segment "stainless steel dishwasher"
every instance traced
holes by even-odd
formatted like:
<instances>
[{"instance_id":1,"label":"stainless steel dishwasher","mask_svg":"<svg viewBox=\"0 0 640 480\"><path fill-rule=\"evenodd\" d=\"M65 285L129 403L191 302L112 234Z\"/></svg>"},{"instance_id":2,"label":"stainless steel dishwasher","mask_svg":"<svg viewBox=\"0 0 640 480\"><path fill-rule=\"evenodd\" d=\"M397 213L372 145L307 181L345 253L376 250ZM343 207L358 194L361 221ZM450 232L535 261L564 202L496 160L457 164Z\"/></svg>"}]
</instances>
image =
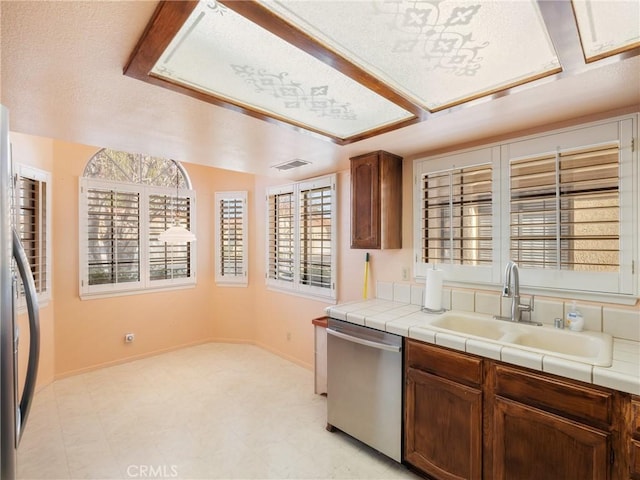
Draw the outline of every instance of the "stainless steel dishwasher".
<instances>
[{"instance_id":1,"label":"stainless steel dishwasher","mask_svg":"<svg viewBox=\"0 0 640 480\"><path fill-rule=\"evenodd\" d=\"M327 337L327 429L331 430L335 427L399 462L401 461L402 429L402 337L392 334L330 318L328 322Z\"/></svg>"}]
</instances>

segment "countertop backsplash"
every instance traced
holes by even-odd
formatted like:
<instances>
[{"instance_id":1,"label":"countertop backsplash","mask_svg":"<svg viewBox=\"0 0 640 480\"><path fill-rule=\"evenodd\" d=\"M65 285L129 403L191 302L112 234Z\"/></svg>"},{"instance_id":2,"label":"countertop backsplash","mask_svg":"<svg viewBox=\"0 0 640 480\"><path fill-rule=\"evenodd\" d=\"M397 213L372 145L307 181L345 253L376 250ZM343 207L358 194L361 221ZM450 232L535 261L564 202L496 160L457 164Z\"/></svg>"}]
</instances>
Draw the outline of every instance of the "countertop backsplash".
<instances>
[{"instance_id":1,"label":"countertop backsplash","mask_svg":"<svg viewBox=\"0 0 640 480\"><path fill-rule=\"evenodd\" d=\"M636 307L622 308L612 304L584 303L576 300L576 308L581 312L585 322L585 330L600 331L610 334L615 338L640 342L640 308ZM474 312L492 315L503 315L509 311L511 303L510 298L504 298L497 292L477 290L452 288L444 287L443 292L442 306L448 310L457 310ZM403 303L418 305L423 305L424 285L417 284L376 281L376 298ZM566 314L571 310L574 300L568 299L536 296L534 310L531 314L531 320L549 325L553 325L555 318L566 318ZM529 302L529 296L521 295L524 303Z\"/></svg>"},{"instance_id":2,"label":"countertop backsplash","mask_svg":"<svg viewBox=\"0 0 640 480\"><path fill-rule=\"evenodd\" d=\"M549 353L535 352L513 345L496 343L478 338L469 338L464 334L452 334L430 328L430 322L439 315L420 312L423 303L424 284L401 283L377 281L375 299L359 300L328 307L326 312L334 318L477 355L606 387L640 396L640 309L638 305L629 307L585 301L576 302L576 308L580 310L585 320L585 330L607 333L613 337L611 366L599 366L568 359ZM445 286L442 291L442 305L445 309L472 312L488 315L504 315L510 311L510 299L502 297L498 291L480 290ZM554 318L566 316L573 306L574 299L537 296L531 319L553 329ZM522 299L525 303L530 299L524 295Z\"/></svg>"}]
</instances>

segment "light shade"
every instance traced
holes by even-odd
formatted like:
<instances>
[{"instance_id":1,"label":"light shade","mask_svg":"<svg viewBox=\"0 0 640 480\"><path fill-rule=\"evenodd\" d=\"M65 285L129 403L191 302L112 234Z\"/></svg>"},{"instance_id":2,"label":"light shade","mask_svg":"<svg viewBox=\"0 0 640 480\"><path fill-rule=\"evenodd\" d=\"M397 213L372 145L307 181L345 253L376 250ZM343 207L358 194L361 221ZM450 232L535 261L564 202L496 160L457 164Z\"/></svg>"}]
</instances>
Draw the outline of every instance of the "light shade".
<instances>
[{"instance_id":1,"label":"light shade","mask_svg":"<svg viewBox=\"0 0 640 480\"><path fill-rule=\"evenodd\" d=\"M377 129L414 119L415 115L311 55L285 41L220 3L201 0L150 71L152 76L196 90L234 105L313 131L340 139L350 138ZM324 6L315 5L324 12Z\"/></svg>"},{"instance_id":2,"label":"light shade","mask_svg":"<svg viewBox=\"0 0 640 480\"><path fill-rule=\"evenodd\" d=\"M162 242L176 244L192 242L196 240L196 238L194 234L183 226L175 225L169 228L158 236L158 240Z\"/></svg>"},{"instance_id":3,"label":"light shade","mask_svg":"<svg viewBox=\"0 0 640 480\"><path fill-rule=\"evenodd\" d=\"M580 35L580 40L585 57L588 62L594 61L611 55L638 47L640 43L640 4L636 1L618 1L614 2L580 1L573 0L572 4Z\"/></svg>"},{"instance_id":4,"label":"light shade","mask_svg":"<svg viewBox=\"0 0 640 480\"><path fill-rule=\"evenodd\" d=\"M336 51L357 65L430 111L442 110L464 102L537 79L560 71L559 61L535 0L509 2L449 1L320 1L262 0L261 4ZM316 72L309 70L308 75L313 76ZM250 43L243 47L253 48Z\"/></svg>"}]
</instances>

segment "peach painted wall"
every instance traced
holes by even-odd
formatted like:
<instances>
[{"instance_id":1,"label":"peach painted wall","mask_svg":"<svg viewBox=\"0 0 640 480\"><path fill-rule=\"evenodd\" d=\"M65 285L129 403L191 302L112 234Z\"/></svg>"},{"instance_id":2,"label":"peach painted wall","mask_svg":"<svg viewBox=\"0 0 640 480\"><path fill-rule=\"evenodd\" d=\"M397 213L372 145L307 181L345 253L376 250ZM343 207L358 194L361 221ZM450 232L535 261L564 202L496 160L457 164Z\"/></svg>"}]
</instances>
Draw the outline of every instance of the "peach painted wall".
<instances>
[{"instance_id":1,"label":"peach painted wall","mask_svg":"<svg viewBox=\"0 0 640 480\"><path fill-rule=\"evenodd\" d=\"M253 176L184 163L196 191L197 283L195 287L181 290L86 300L79 299L78 210L78 181L88 160L98 149L94 147L56 141L54 145L54 176L56 187L54 191L54 224L59 226L54 237L55 262L54 281L56 291L55 376L59 377L90 369L185 346L209 341L214 337L223 337L243 341L250 340L252 335L251 323L253 316L234 307L247 304L248 289L220 292L213 282L212 240L213 236L213 192L217 190L235 190L246 189L253 184ZM125 344L123 339L125 332L134 332L136 337L133 343Z\"/></svg>"},{"instance_id":2,"label":"peach painted wall","mask_svg":"<svg viewBox=\"0 0 640 480\"><path fill-rule=\"evenodd\" d=\"M254 267L257 271L260 282L256 287L256 303L258 310L256 321L256 341L258 345L308 368L313 368L314 347L312 318L325 315L325 308L331 304L326 302L290 295L267 289L264 282L266 266L264 247L266 240L266 220L264 200L268 186L288 183L286 182L257 176L255 191L255 234L258 248L255 254L258 263ZM342 171L337 173L338 213L338 303L361 299L363 295L364 279L364 261L366 252L370 252L370 270L368 292L369 298L375 298L375 281L380 280L401 281L403 266L411 271L412 239L411 228L411 189L405 187L403 193L403 248L395 250L359 250L350 248L350 171ZM405 160L403 167L403 185L411 185L412 170Z\"/></svg>"},{"instance_id":3,"label":"peach painted wall","mask_svg":"<svg viewBox=\"0 0 640 480\"><path fill-rule=\"evenodd\" d=\"M41 367L41 382L48 383L51 379L188 345L211 341L242 342L253 343L308 368L312 368L314 355L312 318L324 315L328 303L269 290L265 284L265 252L266 234L265 195L267 186L282 184L289 181L221 170L184 162L197 194L197 287L184 290L81 301L78 292L78 180L88 159L98 150L94 147L24 136L14 147L14 156L21 154L29 163L53 173L53 300L43 311L46 328ZM245 190L249 192L249 285L245 288L217 286L214 281L213 262L213 205L214 191ZM350 245L350 175L346 170L337 173L338 210L338 303L362 299L365 250L351 250ZM411 158L403 161L403 248L396 250L371 250L369 298L375 297L375 281L401 282L406 268L412 280L412 207L413 163ZM124 332L136 333L136 341L132 344L123 343ZM640 301L635 308L640 310Z\"/></svg>"},{"instance_id":4,"label":"peach painted wall","mask_svg":"<svg viewBox=\"0 0 640 480\"><path fill-rule=\"evenodd\" d=\"M314 355L312 319L324 314L324 308L329 304L322 302L267 289L265 284L266 266L265 248L266 242L266 190L268 186L290 183L288 180L279 180L262 177L255 177L253 204L255 214L252 218L252 236L255 240L254 244L256 248L252 251L251 269L255 285L255 343L272 352L308 368L312 368Z\"/></svg>"},{"instance_id":5,"label":"peach painted wall","mask_svg":"<svg viewBox=\"0 0 640 480\"><path fill-rule=\"evenodd\" d=\"M53 140L45 138L28 136L12 132L10 136L12 147L12 157L14 163L26 165L51 173L53 169ZM40 356L37 381L37 389L52 382L54 377L54 334L55 322L54 313L55 287L51 300L45 304L40 306L39 318L40 322ZM28 320L26 313L20 312L18 316L18 323L20 330L19 366L20 380L20 385L23 385L28 355L29 331ZM52 259L53 265L56 260ZM56 232L54 227L52 232Z\"/></svg>"},{"instance_id":6,"label":"peach painted wall","mask_svg":"<svg viewBox=\"0 0 640 480\"><path fill-rule=\"evenodd\" d=\"M249 275L247 287L241 287L219 286L214 283L210 291L210 316L212 324L212 337L213 341L251 343L255 343L255 323L257 308L255 298L256 287L262 280L257 277L254 265L254 252L257 248L253 220L257 215L254 209L254 175L236 173L229 171L203 167L203 175L208 175L210 188L208 204L214 206L214 192L219 191L248 191L248 202ZM213 209L207 219L211 237L214 238L214 214ZM214 262L213 253L214 243L210 243L211 256L210 265ZM213 264L210 276L214 277ZM187 164L187 168L191 171L191 165Z\"/></svg>"}]
</instances>

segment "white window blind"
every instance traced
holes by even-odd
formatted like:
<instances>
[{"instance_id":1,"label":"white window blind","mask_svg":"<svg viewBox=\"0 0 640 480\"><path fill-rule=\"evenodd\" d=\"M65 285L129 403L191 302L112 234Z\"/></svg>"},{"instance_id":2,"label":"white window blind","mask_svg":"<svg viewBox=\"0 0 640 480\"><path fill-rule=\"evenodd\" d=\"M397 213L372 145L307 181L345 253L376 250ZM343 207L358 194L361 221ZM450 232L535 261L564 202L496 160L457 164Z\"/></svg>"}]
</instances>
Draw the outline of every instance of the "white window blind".
<instances>
[{"instance_id":1,"label":"white window blind","mask_svg":"<svg viewBox=\"0 0 640 480\"><path fill-rule=\"evenodd\" d=\"M49 265L50 261L50 212L50 192L48 186L50 179L50 174L27 166L17 165L14 212L17 218L17 231L30 266L39 301L43 301L49 298L51 273ZM23 287L21 283L20 288L20 295L23 295Z\"/></svg>"},{"instance_id":2,"label":"white window blind","mask_svg":"<svg viewBox=\"0 0 640 480\"><path fill-rule=\"evenodd\" d=\"M86 227L88 285L116 284L140 281L140 194L136 192L96 188L87 188L86 199L87 210Z\"/></svg>"},{"instance_id":3,"label":"white window blind","mask_svg":"<svg viewBox=\"0 0 640 480\"><path fill-rule=\"evenodd\" d=\"M425 263L467 265L491 265L493 261L493 239L492 232L493 220L492 183L492 164L484 164L423 174L421 188L423 226L422 231L422 256L421 261Z\"/></svg>"},{"instance_id":4,"label":"white window blind","mask_svg":"<svg viewBox=\"0 0 640 480\"><path fill-rule=\"evenodd\" d=\"M335 174L284 186L270 189L267 196L267 285L285 290L317 297L335 299L336 289L336 204Z\"/></svg>"},{"instance_id":5,"label":"white window blind","mask_svg":"<svg viewBox=\"0 0 640 480\"><path fill-rule=\"evenodd\" d=\"M247 192L215 192L215 274L216 282L223 285L231 285L246 286L248 282L248 235L247 226L248 222L247 205Z\"/></svg>"},{"instance_id":6,"label":"white window blind","mask_svg":"<svg viewBox=\"0 0 640 480\"><path fill-rule=\"evenodd\" d=\"M501 285L505 265L512 259L521 268L520 284L524 291L548 293L564 292L586 299L596 298L622 303L634 302L640 291L638 217L640 175L637 145L638 115L634 114L521 138L505 143L418 160L414 164L414 242L416 275L421 277L432 264L441 261L446 281L475 285ZM488 164L492 166L491 205L482 181L472 181L467 175L473 173L482 176L474 169ZM464 253L465 245L471 245L469 257L455 251L461 246ZM493 249L492 268L487 262L490 242ZM462 177L456 180L456 169ZM446 261L461 262L457 266Z\"/></svg>"},{"instance_id":7,"label":"white window blind","mask_svg":"<svg viewBox=\"0 0 640 480\"><path fill-rule=\"evenodd\" d=\"M617 144L511 161L510 169L510 190L511 194L510 223L511 257L523 268L551 269L590 272L620 272L620 241L619 150Z\"/></svg>"},{"instance_id":8,"label":"white window blind","mask_svg":"<svg viewBox=\"0 0 640 480\"><path fill-rule=\"evenodd\" d=\"M292 191L269 195L268 200L268 278L281 282L293 283L294 279L295 247L295 212L294 193Z\"/></svg>"},{"instance_id":9,"label":"white window blind","mask_svg":"<svg viewBox=\"0 0 640 480\"><path fill-rule=\"evenodd\" d=\"M195 245L191 243L181 244L169 244L158 241L158 236L176 223L194 232L195 192L188 189L189 182L186 173L178 163L171 160L103 149L90 159L80 180L80 296L123 294L191 285L195 284Z\"/></svg>"},{"instance_id":10,"label":"white window blind","mask_svg":"<svg viewBox=\"0 0 640 480\"><path fill-rule=\"evenodd\" d=\"M332 276L332 232L333 228L332 201L333 193L331 185L321 187L305 189L300 191L300 239L301 245L300 272L301 284L324 288L331 288Z\"/></svg>"},{"instance_id":11,"label":"white window blind","mask_svg":"<svg viewBox=\"0 0 640 480\"><path fill-rule=\"evenodd\" d=\"M191 243L181 244L169 244L158 241L158 236L170 227L177 224L191 230L190 219L190 198L167 194L150 194L149 199L149 273L151 281L181 278L189 278L191 274L191 252L193 247Z\"/></svg>"}]
</instances>

